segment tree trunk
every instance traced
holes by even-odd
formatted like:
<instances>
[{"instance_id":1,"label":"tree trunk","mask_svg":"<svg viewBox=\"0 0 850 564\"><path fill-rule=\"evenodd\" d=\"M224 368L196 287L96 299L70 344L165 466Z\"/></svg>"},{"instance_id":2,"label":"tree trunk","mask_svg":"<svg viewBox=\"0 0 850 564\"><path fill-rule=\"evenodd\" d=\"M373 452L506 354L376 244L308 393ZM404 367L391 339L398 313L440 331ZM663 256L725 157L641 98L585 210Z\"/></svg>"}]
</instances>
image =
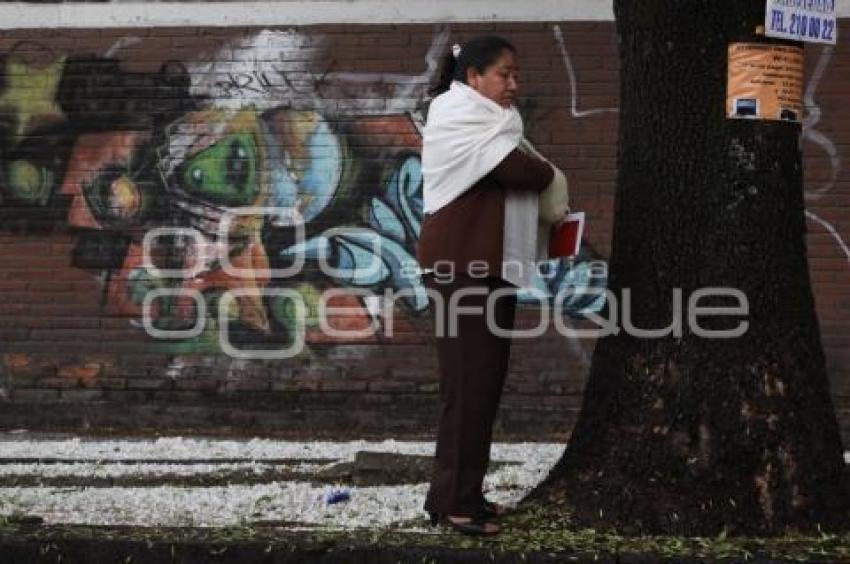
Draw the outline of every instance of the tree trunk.
<instances>
[{"instance_id":1,"label":"tree trunk","mask_svg":"<svg viewBox=\"0 0 850 564\"><path fill-rule=\"evenodd\" d=\"M788 122L725 119L727 48L732 41L778 42L755 36L756 26L764 22L764 0L725 2L702 0L614 0L621 65L620 153L609 289L619 302L621 326L626 307L624 290L631 290L631 318L636 328L668 328L673 318L674 289L682 289L684 305L697 289L712 287L738 288L748 299L749 315L698 319L701 327L713 330L731 329L748 320L750 328L740 337L729 339L700 337L688 326L686 305L681 337L640 338L623 331L597 342L581 415L564 456L530 497L563 504L581 524L630 532L711 535L727 530L730 534L780 534L786 531L845 526L848 501L841 442L826 374L806 256L800 125ZM702 299L700 306L734 306L734 299Z\"/></svg>"}]
</instances>

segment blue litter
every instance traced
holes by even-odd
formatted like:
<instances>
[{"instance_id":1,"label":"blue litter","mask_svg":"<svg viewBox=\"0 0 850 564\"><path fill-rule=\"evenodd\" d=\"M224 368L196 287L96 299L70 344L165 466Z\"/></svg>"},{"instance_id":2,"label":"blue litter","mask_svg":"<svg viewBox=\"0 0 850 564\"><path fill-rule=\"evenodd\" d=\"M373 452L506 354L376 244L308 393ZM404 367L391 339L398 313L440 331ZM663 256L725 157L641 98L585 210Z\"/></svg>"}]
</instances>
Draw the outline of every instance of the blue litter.
<instances>
[{"instance_id":1,"label":"blue litter","mask_svg":"<svg viewBox=\"0 0 850 564\"><path fill-rule=\"evenodd\" d=\"M349 501L351 497L349 490L345 489L332 489L325 493L324 500L328 505L337 503L342 502Z\"/></svg>"}]
</instances>

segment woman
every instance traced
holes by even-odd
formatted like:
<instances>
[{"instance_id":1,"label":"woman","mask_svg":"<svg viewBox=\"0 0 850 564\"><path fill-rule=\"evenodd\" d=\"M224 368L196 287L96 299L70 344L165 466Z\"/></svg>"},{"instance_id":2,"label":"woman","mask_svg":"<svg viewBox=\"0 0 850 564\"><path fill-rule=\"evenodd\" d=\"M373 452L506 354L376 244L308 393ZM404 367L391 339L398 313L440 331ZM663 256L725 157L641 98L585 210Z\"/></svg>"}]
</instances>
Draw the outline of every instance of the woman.
<instances>
[{"instance_id":1,"label":"woman","mask_svg":"<svg viewBox=\"0 0 850 564\"><path fill-rule=\"evenodd\" d=\"M484 313L488 298L494 298L493 320L500 329L511 330L517 296L504 290L529 287L534 263L544 257L549 225L538 226L540 194L557 184L562 194L561 203L566 211L566 184L562 173L538 155L523 138L522 121L514 104L518 88L517 54L512 44L497 36L481 36L454 47L443 62L440 82L434 89L423 136L424 217L416 254L434 307L442 408L439 423L433 476L424 506L434 524L442 523L466 534L497 534L501 528L493 521L508 509L486 500L481 489L489 460L493 426L509 362L510 338L496 335L488 326L485 314L470 314L466 308L479 306ZM459 308L465 308L463 315L456 315L455 335L440 324L448 322ZM452 294L463 292L455 307L449 307Z\"/></svg>"}]
</instances>

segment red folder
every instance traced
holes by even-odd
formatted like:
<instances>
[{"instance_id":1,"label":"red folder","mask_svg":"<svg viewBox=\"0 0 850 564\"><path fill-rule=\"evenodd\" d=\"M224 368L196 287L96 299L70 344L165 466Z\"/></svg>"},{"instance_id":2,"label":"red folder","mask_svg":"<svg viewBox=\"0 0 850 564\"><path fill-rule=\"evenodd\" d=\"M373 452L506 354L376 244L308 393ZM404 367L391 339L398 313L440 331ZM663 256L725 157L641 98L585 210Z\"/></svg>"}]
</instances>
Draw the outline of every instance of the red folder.
<instances>
[{"instance_id":1,"label":"red folder","mask_svg":"<svg viewBox=\"0 0 850 564\"><path fill-rule=\"evenodd\" d=\"M575 257L579 252L585 225L585 212L570 213L558 223L553 226L550 236L549 247L549 258L568 257Z\"/></svg>"}]
</instances>

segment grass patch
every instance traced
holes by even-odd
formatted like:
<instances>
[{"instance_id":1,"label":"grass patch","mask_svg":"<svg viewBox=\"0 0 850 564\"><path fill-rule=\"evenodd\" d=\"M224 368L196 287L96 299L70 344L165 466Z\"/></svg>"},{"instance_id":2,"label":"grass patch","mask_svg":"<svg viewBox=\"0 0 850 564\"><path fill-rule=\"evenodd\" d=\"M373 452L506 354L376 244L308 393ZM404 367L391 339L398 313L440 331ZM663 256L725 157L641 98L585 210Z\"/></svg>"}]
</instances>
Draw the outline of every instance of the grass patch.
<instances>
[{"instance_id":1,"label":"grass patch","mask_svg":"<svg viewBox=\"0 0 850 564\"><path fill-rule=\"evenodd\" d=\"M0 519L0 542L36 542L49 546L61 540L117 540L155 545L205 544L215 551L232 544L261 544L267 552L300 550L323 551L346 551L365 547L394 549L479 551L492 556L511 554L520 561L524 558L542 554L584 556L652 555L658 559L730 560L741 561L766 559L788 561L850 561L850 534L809 536L789 536L773 538L705 537L626 536L588 529L577 530L572 527L569 515L542 505L530 504L503 520L503 533L491 538L467 537L447 530L439 534L409 532L400 529L412 526L422 527L425 518L383 529L356 529L352 530L316 529L297 531L274 527L250 525L224 528L181 528L61 526L25 526L8 519Z\"/></svg>"},{"instance_id":2,"label":"grass patch","mask_svg":"<svg viewBox=\"0 0 850 564\"><path fill-rule=\"evenodd\" d=\"M502 520L503 530L501 534L489 539L463 537L459 535L446 535L445 539L457 547L517 553L566 552L582 554L635 555L653 555L666 558L727 559L746 560L767 558L804 561L812 559L850 561L850 533L838 535L824 533L817 536L789 536L770 538L729 537L722 535L714 537L626 536L611 532L588 529L577 529L572 525L569 514L539 503L529 503L520 510ZM429 537L423 542L433 542L433 537Z\"/></svg>"}]
</instances>

